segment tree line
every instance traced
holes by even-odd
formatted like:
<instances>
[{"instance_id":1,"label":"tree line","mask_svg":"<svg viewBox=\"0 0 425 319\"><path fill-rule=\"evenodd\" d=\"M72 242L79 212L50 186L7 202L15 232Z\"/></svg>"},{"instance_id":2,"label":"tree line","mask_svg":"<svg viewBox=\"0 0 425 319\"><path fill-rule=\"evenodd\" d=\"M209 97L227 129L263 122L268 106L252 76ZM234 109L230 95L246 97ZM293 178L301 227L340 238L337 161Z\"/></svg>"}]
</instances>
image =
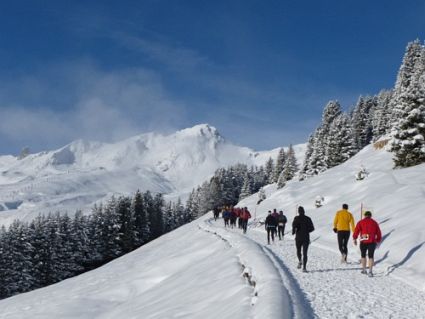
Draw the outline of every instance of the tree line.
<instances>
[{"instance_id":1,"label":"tree line","mask_svg":"<svg viewBox=\"0 0 425 319\"><path fill-rule=\"evenodd\" d=\"M318 174L328 169L344 162L370 143L385 137L389 140L389 149L393 154L394 167L399 168L417 165L425 162L425 46L418 40L408 43L402 64L399 70L394 88L390 90L383 90L375 96L360 96L355 106L347 113L342 112L341 106L338 101L330 101L324 108L321 124L309 137L304 161L299 176L301 180Z\"/></svg>"},{"instance_id":2,"label":"tree line","mask_svg":"<svg viewBox=\"0 0 425 319\"><path fill-rule=\"evenodd\" d=\"M173 203L165 203L161 194L152 195L149 191L142 193L138 191L132 196L113 197L105 204L94 206L91 214L87 216L78 211L73 217L58 213L39 216L29 223L16 220L7 228L3 226L0 230L0 298L4 298L46 286L74 276L98 267L137 248L162 235L192 220L181 202Z\"/></svg>"},{"instance_id":3,"label":"tree line","mask_svg":"<svg viewBox=\"0 0 425 319\"><path fill-rule=\"evenodd\" d=\"M275 160L270 157L267 161L264 166L253 166L249 167L244 164L237 164L229 167L217 169L212 178L196 188L192 190L186 205L188 213L194 218L201 216L216 207L235 205L241 200L261 190L262 187L268 184L277 183L278 188L284 187L286 182L294 178L298 170L298 166L293 147L290 145L288 149L281 148Z\"/></svg>"}]
</instances>

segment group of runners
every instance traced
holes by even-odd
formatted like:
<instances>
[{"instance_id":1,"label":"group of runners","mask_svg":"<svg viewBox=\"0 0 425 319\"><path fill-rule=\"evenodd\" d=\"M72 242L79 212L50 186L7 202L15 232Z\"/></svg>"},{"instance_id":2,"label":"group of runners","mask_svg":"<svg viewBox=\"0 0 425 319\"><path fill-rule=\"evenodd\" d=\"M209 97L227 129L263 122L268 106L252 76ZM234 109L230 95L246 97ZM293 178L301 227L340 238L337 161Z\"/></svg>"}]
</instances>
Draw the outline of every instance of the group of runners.
<instances>
[{"instance_id":1,"label":"group of runners","mask_svg":"<svg viewBox=\"0 0 425 319\"><path fill-rule=\"evenodd\" d=\"M348 249L348 244L351 232L353 232L353 242L355 246L360 242L362 274L367 274L371 277L373 276L374 254L376 247L382 240L382 236L380 228L377 222L373 219L371 211L366 211L363 218L355 226L355 221L353 215L348 210L348 204L343 204L342 209L337 211L334 218L333 230L337 235L338 247L341 254L341 263L347 263ZM297 268L302 269L303 272L307 272L308 249L310 242L310 233L315 230L311 218L305 215L305 209L300 205L297 210L298 215L294 217L292 224L292 234L295 235L295 242L298 261ZM248 221L252 216L246 207L240 208L230 206L226 206L221 209L217 208L214 209L214 218L217 219L221 210L224 221L225 227L236 227L236 221L238 221L238 227L246 233ZM288 220L282 210L278 213L275 208L273 211L269 211L264 223L267 234L267 243L274 242L277 233L280 241L284 238L285 227ZM366 263L366 256L369 258Z\"/></svg>"},{"instance_id":2,"label":"group of runners","mask_svg":"<svg viewBox=\"0 0 425 319\"><path fill-rule=\"evenodd\" d=\"M213 212L215 221L219 217L220 211L224 221L224 226L232 228L236 227L236 223L238 226L238 228L243 230L243 233L246 233L247 229L248 221L251 217L251 214L247 208L248 207L241 208L230 206L225 206L220 209L219 207L214 208Z\"/></svg>"}]
</instances>

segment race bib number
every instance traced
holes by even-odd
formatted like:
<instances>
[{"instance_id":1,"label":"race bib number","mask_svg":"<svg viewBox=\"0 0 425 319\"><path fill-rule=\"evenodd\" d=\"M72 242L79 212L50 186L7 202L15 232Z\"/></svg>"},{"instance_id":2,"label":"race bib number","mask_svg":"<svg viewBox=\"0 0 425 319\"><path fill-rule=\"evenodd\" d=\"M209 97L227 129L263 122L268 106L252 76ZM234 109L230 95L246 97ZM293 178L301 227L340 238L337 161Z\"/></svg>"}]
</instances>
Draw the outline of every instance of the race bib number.
<instances>
[{"instance_id":1,"label":"race bib number","mask_svg":"<svg viewBox=\"0 0 425 319\"><path fill-rule=\"evenodd\" d=\"M360 241L365 241L369 240L369 234L362 234L360 238Z\"/></svg>"},{"instance_id":2,"label":"race bib number","mask_svg":"<svg viewBox=\"0 0 425 319\"><path fill-rule=\"evenodd\" d=\"M284 223L280 222L279 221L279 226L284 226Z\"/></svg>"}]
</instances>

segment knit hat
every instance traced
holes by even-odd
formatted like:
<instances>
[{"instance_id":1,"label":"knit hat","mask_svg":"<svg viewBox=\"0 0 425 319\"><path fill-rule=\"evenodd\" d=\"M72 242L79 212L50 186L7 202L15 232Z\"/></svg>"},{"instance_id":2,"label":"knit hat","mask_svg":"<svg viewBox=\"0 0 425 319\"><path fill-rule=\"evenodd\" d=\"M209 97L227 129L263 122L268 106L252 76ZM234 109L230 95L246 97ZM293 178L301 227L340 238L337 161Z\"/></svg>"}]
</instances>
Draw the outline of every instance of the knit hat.
<instances>
[{"instance_id":1,"label":"knit hat","mask_svg":"<svg viewBox=\"0 0 425 319\"><path fill-rule=\"evenodd\" d=\"M366 211L364 214L365 217L371 217L372 215L373 214L369 211Z\"/></svg>"}]
</instances>

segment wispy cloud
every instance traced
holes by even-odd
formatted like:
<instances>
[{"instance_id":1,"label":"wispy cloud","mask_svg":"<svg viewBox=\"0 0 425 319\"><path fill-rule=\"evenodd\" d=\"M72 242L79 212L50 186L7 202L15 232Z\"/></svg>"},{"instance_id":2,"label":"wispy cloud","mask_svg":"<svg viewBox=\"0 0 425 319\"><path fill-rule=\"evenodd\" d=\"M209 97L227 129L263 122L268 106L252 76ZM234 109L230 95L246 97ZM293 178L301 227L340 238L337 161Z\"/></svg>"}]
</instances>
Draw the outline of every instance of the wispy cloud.
<instances>
[{"instance_id":1,"label":"wispy cloud","mask_svg":"<svg viewBox=\"0 0 425 319\"><path fill-rule=\"evenodd\" d=\"M123 70L119 72L107 73L92 66L74 64L72 67L68 65L60 71L53 72L54 76L49 72L42 72L33 78L46 79L45 74L49 73L49 80L39 81L33 80L19 80L9 86L11 92L4 88L0 95L0 140L7 140L16 144L17 148L28 145L34 149L38 150L62 145L75 139L84 138L105 141L112 141L150 130L161 131L176 128L185 116L185 109L182 104L167 97L160 81L154 73L141 69ZM50 103L61 103L61 105L54 105L43 102L49 91L53 93L56 88L62 92L54 92L58 96ZM58 88L54 84L58 79L62 80L66 79L70 87L66 87L62 85ZM14 94L18 91L22 93L19 97ZM74 70L70 75L69 68ZM5 152L0 149L0 154Z\"/></svg>"},{"instance_id":2,"label":"wispy cloud","mask_svg":"<svg viewBox=\"0 0 425 319\"><path fill-rule=\"evenodd\" d=\"M171 41L158 40L150 39L146 37L135 36L122 32L114 32L111 36L113 39L128 49L136 50L144 54L152 60L160 63L172 69L188 72L189 71L208 62L208 58L202 55L197 51L182 46L174 45L170 45Z\"/></svg>"}]
</instances>

